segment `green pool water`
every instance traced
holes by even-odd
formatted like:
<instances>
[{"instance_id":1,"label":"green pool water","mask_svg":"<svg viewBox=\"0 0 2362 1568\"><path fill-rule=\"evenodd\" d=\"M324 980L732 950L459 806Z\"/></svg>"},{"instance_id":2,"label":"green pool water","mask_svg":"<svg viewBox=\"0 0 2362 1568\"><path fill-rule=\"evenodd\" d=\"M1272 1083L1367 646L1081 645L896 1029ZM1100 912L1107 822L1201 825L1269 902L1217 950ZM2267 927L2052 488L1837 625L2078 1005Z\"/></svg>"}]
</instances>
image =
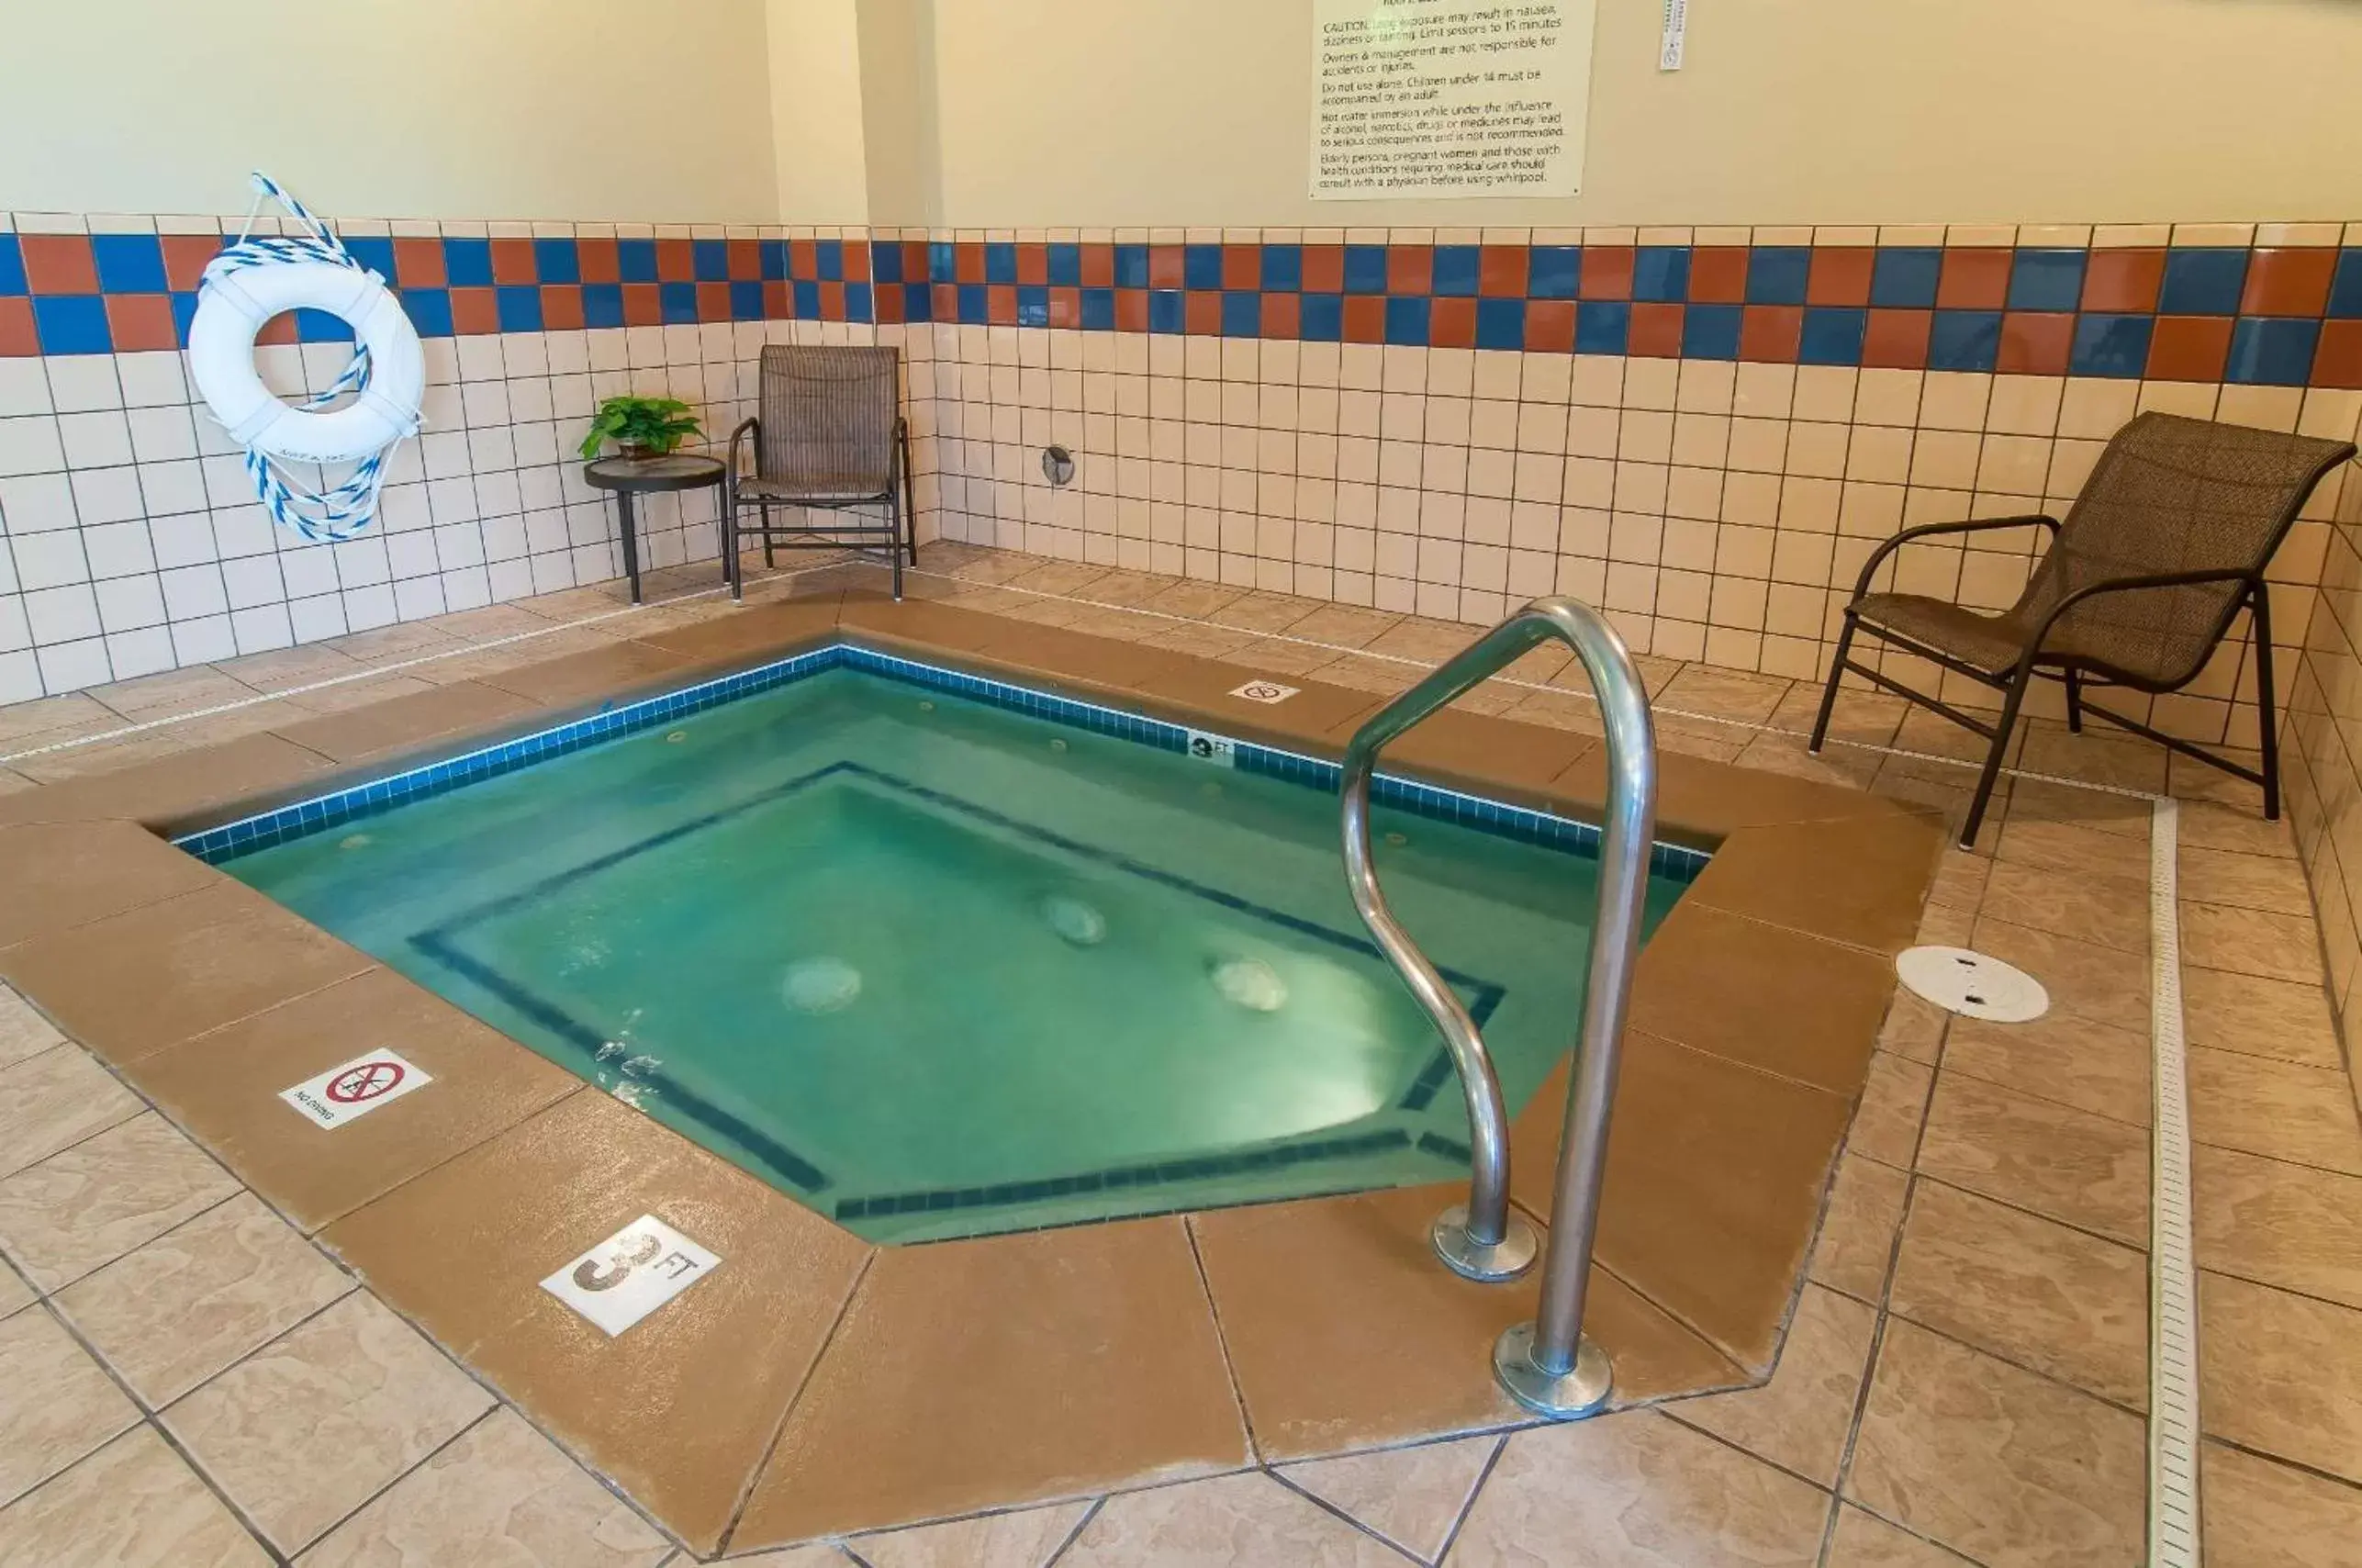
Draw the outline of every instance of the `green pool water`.
<instances>
[{"instance_id":1,"label":"green pool water","mask_svg":"<svg viewBox=\"0 0 2362 1568\"><path fill-rule=\"evenodd\" d=\"M1368 940L1344 890L1334 795L855 669L841 668L230 860L224 868L533 1048L868 1238L912 1241L1453 1178L1466 1170L1464 1109L1437 1035ZM1584 857L1382 806L1375 814L1380 871L1398 914L1480 1016L1514 1114L1569 1047L1579 1014L1596 865ZM1681 890L1661 878L1651 888L1651 928Z\"/></svg>"}]
</instances>

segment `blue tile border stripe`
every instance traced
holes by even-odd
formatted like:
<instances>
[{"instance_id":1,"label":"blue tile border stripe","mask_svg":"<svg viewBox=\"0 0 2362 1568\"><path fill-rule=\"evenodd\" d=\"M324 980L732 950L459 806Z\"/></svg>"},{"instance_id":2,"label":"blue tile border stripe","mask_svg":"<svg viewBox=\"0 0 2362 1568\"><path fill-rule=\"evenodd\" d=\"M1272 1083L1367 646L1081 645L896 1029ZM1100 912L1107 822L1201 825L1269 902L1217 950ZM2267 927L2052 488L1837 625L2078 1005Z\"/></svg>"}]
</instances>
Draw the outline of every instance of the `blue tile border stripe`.
<instances>
[{"instance_id":1,"label":"blue tile border stripe","mask_svg":"<svg viewBox=\"0 0 2362 1568\"><path fill-rule=\"evenodd\" d=\"M578 720L174 838L175 846L211 865L226 861L673 721L840 666L858 669L1094 733L1177 753L1188 750L1189 727L840 642L753 668L600 711ZM1603 838L1597 825L1381 772L1373 781L1372 800L1414 814L1595 859ZM1237 741L1233 755L1236 768L1334 794L1340 770L1334 762L1251 742ZM1661 843L1651 846L1651 874L1685 883L1700 873L1710 857L1703 851Z\"/></svg>"},{"instance_id":2,"label":"blue tile border stripe","mask_svg":"<svg viewBox=\"0 0 2362 1568\"><path fill-rule=\"evenodd\" d=\"M2362 245L2083 247L1327 243L1243 241L1196 244L874 238L833 239L352 237L353 252L395 285L416 326L428 336L763 320L990 325L1448 348L2285 386L2362 387ZM0 233L0 355L134 353L184 347L200 272L220 235ZM292 338L320 342L350 336L333 317L299 311Z\"/></svg>"}]
</instances>

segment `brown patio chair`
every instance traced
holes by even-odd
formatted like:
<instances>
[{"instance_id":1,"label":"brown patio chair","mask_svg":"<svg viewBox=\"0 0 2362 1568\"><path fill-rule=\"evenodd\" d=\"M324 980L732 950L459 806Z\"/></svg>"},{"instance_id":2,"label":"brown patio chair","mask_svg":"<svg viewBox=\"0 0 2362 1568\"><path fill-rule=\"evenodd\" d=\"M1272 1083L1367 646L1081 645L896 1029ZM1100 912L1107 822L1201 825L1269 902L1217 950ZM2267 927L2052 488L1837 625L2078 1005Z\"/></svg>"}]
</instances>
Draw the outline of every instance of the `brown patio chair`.
<instances>
[{"instance_id":1,"label":"brown patio chair","mask_svg":"<svg viewBox=\"0 0 2362 1568\"><path fill-rule=\"evenodd\" d=\"M744 421L732 435L725 476L722 528L723 562L734 599L744 592L739 536L751 533L763 539L766 566L776 565L776 549L834 549L883 543L892 566L894 598L901 598L903 565L916 563L908 428L900 412L900 350L890 346L774 346L760 351L757 415ZM849 521L809 514L874 506L885 509L883 520ZM804 509L794 521L774 521L773 508ZM753 449L751 473L741 459L742 442Z\"/></svg>"},{"instance_id":2,"label":"brown patio chair","mask_svg":"<svg viewBox=\"0 0 2362 1568\"><path fill-rule=\"evenodd\" d=\"M2318 481L2357 451L2354 444L2153 412L2138 416L2111 440L2064 521L2040 515L1916 526L1885 542L1864 566L1843 622L1809 747L1821 749L1842 678L1849 671L1990 739L1991 745L1959 842L1973 846L2027 689L2035 676L2064 681L2069 730L2078 732L2087 712L2263 787L2265 817L2279 815L2278 764L2266 566ZM2197 678L2243 608L2250 615L2261 734L2261 771L2088 701L2087 688L2111 685L2155 695L2177 689ZM2029 526L2047 528L2050 545L2016 604L1998 614L1980 613L1934 597L1870 590L1878 568L1904 544L1929 537ZM1998 722L1989 722L1852 658L1854 637L1864 633L2004 693Z\"/></svg>"}]
</instances>

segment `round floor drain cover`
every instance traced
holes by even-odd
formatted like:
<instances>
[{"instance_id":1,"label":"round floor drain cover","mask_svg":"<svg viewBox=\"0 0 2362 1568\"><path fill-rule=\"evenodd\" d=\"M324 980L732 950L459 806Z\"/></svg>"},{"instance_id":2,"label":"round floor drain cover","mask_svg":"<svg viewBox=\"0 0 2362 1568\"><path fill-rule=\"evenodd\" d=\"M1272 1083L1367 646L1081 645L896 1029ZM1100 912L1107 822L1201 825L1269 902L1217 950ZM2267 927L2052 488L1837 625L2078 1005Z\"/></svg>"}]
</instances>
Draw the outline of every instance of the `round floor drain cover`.
<instances>
[{"instance_id":1,"label":"round floor drain cover","mask_svg":"<svg viewBox=\"0 0 2362 1568\"><path fill-rule=\"evenodd\" d=\"M1981 1020L2002 1023L2023 1023L2038 1018L2047 1012L2050 999L2038 980L2002 960L1965 948L1924 945L1905 950L1895 959L1898 977L1910 991L1947 1010Z\"/></svg>"}]
</instances>

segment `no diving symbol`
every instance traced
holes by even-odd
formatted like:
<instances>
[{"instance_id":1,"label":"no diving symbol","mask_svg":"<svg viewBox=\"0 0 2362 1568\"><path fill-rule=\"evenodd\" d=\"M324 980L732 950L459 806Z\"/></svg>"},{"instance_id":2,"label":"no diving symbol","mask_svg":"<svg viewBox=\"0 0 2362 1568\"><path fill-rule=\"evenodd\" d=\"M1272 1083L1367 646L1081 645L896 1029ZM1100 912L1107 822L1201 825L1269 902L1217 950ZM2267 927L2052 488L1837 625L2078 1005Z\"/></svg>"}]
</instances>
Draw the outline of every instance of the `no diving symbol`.
<instances>
[{"instance_id":1,"label":"no diving symbol","mask_svg":"<svg viewBox=\"0 0 2362 1568\"><path fill-rule=\"evenodd\" d=\"M404 1067L397 1063L381 1059L364 1063L336 1077L326 1085L324 1092L329 1099L340 1104L354 1104L377 1099L396 1089L405 1078Z\"/></svg>"}]
</instances>

